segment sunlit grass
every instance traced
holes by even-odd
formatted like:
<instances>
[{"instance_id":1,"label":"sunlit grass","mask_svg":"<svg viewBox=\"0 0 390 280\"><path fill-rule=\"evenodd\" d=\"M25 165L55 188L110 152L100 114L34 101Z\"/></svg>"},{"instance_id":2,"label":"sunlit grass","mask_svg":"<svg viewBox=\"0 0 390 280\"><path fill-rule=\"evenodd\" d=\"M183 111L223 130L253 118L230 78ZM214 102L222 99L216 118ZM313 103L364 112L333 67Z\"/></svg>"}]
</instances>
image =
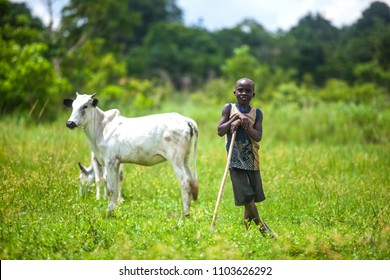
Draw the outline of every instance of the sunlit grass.
<instances>
[{"instance_id":1,"label":"sunlit grass","mask_svg":"<svg viewBox=\"0 0 390 280\"><path fill-rule=\"evenodd\" d=\"M373 121L372 132L380 126L379 138L371 142L359 130L360 125L343 115L342 120L348 122L349 133L333 128L337 123L335 116L330 127L322 122L318 129L310 118L324 119L325 111L340 109L340 105L324 107L316 112L293 107L279 108L265 108L264 135L261 145L261 165L263 182L267 200L259 204L260 214L277 235L278 239L264 239L254 225L247 232L242 225L243 208L235 207L230 182L227 180L213 235L209 229L226 159L224 140L216 135L216 126L219 120L221 108L213 106L200 110L196 103L180 104L171 103L162 105L161 111L177 111L195 119L199 126L199 142L197 160L199 183L199 200L192 203L190 219L183 219L180 188L170 165L166 163L151 167L125 165L123 188L125 200L112 216L106 214L107 200L95 201L93 187L87 197L78 196L78 160L88 166L90 156L86 138L81 130L70 131L65 126L67 113L55 123L43 125L28 124L15 118L0 120L0 177L1 202L0 207L0 259L390 259L389 195L390 187L390 147L388 142L380 141L389 135L388 124ZM388 113L379 112L383 119L388 118ZM337 134L325 137L328 130ZM304 135L313 135L306 142Z\"/></svg>"}]
</instances>

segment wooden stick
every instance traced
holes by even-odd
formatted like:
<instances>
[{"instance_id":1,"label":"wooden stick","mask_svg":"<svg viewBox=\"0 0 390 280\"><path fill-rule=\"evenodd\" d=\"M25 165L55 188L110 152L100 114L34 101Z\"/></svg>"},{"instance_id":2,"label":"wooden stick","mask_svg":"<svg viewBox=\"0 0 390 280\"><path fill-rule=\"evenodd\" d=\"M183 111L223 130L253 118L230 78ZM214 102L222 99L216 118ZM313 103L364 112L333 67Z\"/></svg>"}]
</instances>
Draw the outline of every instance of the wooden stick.
<instances>
[{"instance_id":1,"label":"wooden stick","mask_svg":"<svg viewBox=\"0 0 390 280\"><path fill-rule=\"evenodd\" d=\"M223 177L221 183L217 200L211 225L210 227L210 231L213 232L214 230L216 220L217 216L217 212L222 196L223 191L227 176L230 165L230 163L232 155L233 147L236 135L236 131L234 131L232 136L231 141L229 148L227 161Z\"/></svg>"}]
</instances>

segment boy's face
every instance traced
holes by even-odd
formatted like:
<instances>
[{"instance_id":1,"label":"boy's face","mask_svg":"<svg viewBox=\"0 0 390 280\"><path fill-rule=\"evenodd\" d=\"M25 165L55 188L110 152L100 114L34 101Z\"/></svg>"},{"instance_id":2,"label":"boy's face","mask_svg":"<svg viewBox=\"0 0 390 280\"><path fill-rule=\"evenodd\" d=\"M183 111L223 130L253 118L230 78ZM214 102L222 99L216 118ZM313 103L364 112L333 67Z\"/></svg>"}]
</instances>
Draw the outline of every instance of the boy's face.
<instances>
[{"instance_id":1,"label":"boy's face","mask_svg":"<svg viewBox=\"0 0 390 280\"><path fill-rule=\"evenodd\" d=\"M239 104L246 105L244 104L249 104L250 100L254 97L255 94L254 89L254 85L252 81L245 79L237 81L234 93Z\"/></svg>"}]
</instances>

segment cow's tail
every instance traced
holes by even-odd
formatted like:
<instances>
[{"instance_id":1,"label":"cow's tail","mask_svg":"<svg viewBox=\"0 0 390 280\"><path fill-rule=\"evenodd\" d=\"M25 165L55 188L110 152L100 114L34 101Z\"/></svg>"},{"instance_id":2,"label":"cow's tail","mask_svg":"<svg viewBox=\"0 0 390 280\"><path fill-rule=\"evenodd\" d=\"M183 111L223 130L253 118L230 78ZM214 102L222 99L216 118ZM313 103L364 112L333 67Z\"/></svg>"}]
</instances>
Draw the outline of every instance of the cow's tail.
<instances>
[{"instance_id":1,"label":"cow's tail","mask_svg":"<svg viewBox=\"0 0 390 280\"><path fill-rule=\"evenodd\" d=\"M193 200L196 201L198 197L198 181L196 169L196 154L198 138L198 128L196 123L194 122L196 121L189 121L188 124L191 130L191 137L194 138L194 146L193 157L194 165L193 163L194 168L190 184L191 186L191 191Z\"/></svg>"}]
</instances>

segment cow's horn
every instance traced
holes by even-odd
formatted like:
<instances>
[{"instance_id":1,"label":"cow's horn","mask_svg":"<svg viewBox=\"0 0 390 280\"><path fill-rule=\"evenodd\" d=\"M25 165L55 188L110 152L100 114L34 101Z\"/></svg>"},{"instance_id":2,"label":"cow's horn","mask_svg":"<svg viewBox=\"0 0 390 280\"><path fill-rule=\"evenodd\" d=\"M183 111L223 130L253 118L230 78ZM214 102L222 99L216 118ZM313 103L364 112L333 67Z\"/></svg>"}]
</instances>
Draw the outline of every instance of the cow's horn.
<instances>
[{"instance_id":1,"label":"cow's horn","mask_svg":"<svg viewBox=\"0 0 390 280\"><path fill-rule=\"evenodd\" d=\"M88 173L85 167L79 162L78 161L78 165L80 169L84 174L88 174Z\"/></svg>"},{"instance_id":2,"label":"cow's horn","mask_svg":"<svg viewBox=\"0 0 390 280\"><path fill-rule=\"evenodd\" d=\"M96 94L95 92L94 94L92 94L91 98L94 98Z\"/></svg>"}]
</instances>

